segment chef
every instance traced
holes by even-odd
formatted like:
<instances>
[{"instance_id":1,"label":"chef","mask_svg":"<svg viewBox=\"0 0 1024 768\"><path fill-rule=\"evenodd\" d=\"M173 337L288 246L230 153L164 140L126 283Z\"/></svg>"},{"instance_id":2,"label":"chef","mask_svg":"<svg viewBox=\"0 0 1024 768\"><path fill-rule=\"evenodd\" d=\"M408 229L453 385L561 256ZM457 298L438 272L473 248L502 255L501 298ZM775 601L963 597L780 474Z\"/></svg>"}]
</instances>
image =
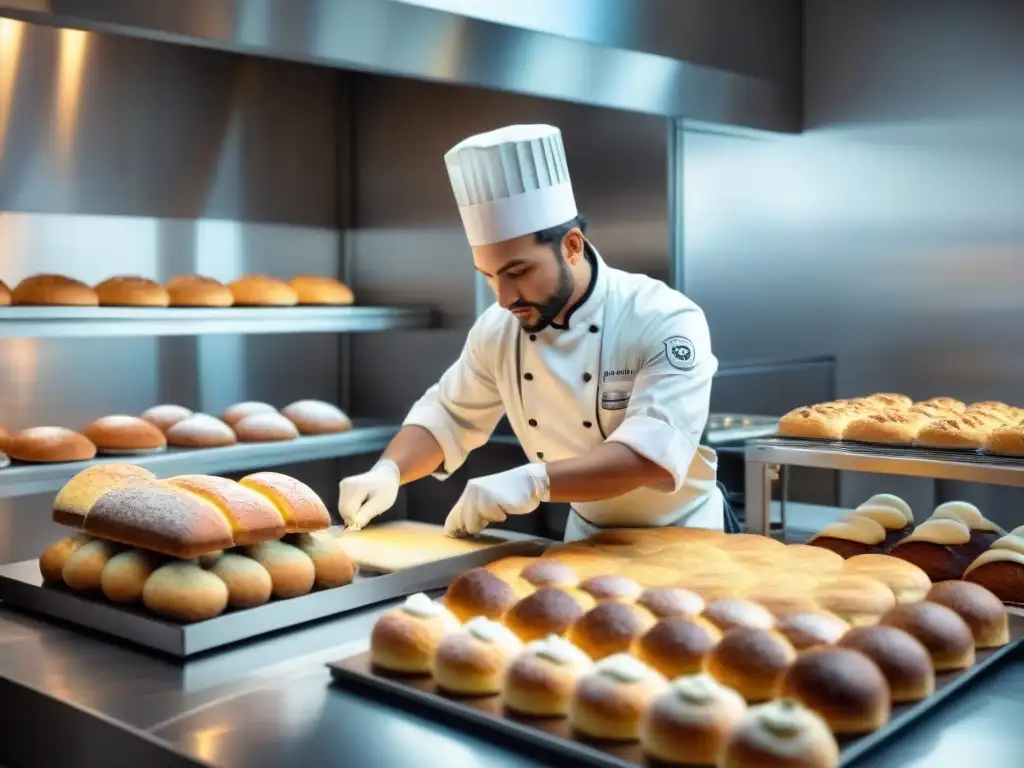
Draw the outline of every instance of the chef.
<instances>
[{"instance_id":1,"label":"chef","mask_svg":"<svg viewBox=\"0 0 1024 768\"><path fill-rule=\"evenodd\" d=\"M658 280L609 267L584 235L585 223L576 206L560 130L546 125L515 125L468 138L447 152L445 161L477 271L487 279L497 301L474 322L460 356L411 409L401 429L372 470L340 482L339 513L349 529L359 529L395 503L400 486L430 475L442 480L458 469L471 451L485 444L502 415L506 415L530 462L503 472L470 480L444 525L448 535L475 534L511 515L530 514L543 502L568 502L571 506L564 539L574 541L606 528L680 526L722 529L724 501L716 483L717 454L698 443L708 417L712 379L717 369L705 315L695 303Z\"/></svg>"}]
</instances>

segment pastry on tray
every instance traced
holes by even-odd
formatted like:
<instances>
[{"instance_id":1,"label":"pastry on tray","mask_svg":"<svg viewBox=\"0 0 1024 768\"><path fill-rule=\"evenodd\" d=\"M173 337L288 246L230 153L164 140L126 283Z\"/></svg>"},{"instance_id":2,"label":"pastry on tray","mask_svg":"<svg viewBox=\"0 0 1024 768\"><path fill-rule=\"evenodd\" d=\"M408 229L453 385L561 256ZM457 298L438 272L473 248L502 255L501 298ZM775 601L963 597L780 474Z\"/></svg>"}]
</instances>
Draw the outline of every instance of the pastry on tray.
<instances>
[{"instance_id":1,"label":"pastry on tray","mask_svg":"<svg viewBox=\"0 0 1024 768\"><path fill-rule=\"evenodd\" d=\"M798 765L802 768L836 768L839 764L839 747L827 723L817 714L791 699L781 699L749 708L741 721L726 740L716 765L722 768L760 768Z\"/></svg>"},{"instance_id":2,"label":"pastry on tray","mask_svg":"<svg viewBox=\"0 0 1024 768\"><path fill-rule=\"evenodd\" d=\"M616 653L597 662L594 670L580 679L571 696L568 715L573 730L585 737L615 741L634 741L639 738L641 718L651 702L665 689L667 682L662 675L628 653Z\"/></svg>"},{"instance_id":3,"label":"pastry on tray","mask_svg":"<svg viewBox=\"0 0 1024 768\"><path fill-rule=\"evenodd\" d=\"M920 641L902 629L894 626L876 625L852 629L838 641L838 646L862 653L875 663L887 680L892 704L898 704L920 701L931 695L935 689L935 676L930 653Z\"/></svg>"},{"instance_id":4,"label":"pastry on tray","mask_svg":"<svg viewBox=\"0 0 1024 768\"><path fill-rule=\"evenodd\" d=\"M976 450L983 447L988 436L998 424L989 419L975 414L963 414L935 419L922 425L917 434L914 444L919 447L956 450Z\"/></svg>"},{"instance_id":5,"label":"pastry on tray","mask_svg":"<svg viewBox=\"0 0 1024 768\"><path fill-rule=\"evenodd\" d=\"M510 710L532 717L562 717L568 714L572 694L581 678L593 672L593 662L585 653L561 636L553 635L530 643L511 661L506 670L501 692L503 704Z\"/></svg>"},{"instance_id":6,"label":"pastry on tray","mask_svg":"<svg viewBox=\"0 0 1024 768\"><path fill-rule=\"evenodd\" d=\"M890 551L891 556L911 562L925 572L933 583L951 579L959 579L973 560L971 544L971 531L962 523L953 519L929 519L917 526L913 532L895 545Z\"/></svg>"}]
</instances>

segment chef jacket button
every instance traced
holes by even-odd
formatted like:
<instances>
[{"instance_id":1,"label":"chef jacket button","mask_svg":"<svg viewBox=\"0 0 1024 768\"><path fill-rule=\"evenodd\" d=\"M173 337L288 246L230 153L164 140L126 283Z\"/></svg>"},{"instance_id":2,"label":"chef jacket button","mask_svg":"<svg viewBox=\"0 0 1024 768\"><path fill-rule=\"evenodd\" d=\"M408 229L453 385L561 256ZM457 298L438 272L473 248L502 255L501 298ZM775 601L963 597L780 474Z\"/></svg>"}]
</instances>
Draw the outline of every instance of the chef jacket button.
<instances>
[{"instance_id":1,"label":"chef jacket button","mask_svg":"<svg viewBox=\"0 0 1024 768\"><path fill-rule=\"evenodd\" d=\"M530 334L529 339L531 341L535 341L536 339L536 335L534 334Z\"/></svg>"},{"instance_id":2,"label":"chef jacket button","mask_svg":"<svg viewBox=\"0 0 1024 768\"><path fill-rule=\"evenodd\" d=\"M539 452L538 451L537 456L539 459L543 459L544 457L544 456L543 452Z\"/></svg>"},{"instance_id":3,"label":"chef jacket button","mask_svg":"<svg viewBox=\"0 0 1024 768\"><path fill-rule=\"evenodd\" d=\"M588 421L584 421L583 423L583 427L588 429L592 427L592 422Z\"/></svg>"},{"instance_id":4,"label":"chef jacket button","mask_svg":"<svg viewBox=\"0 0 1024 768\"><path fill-rule=\"evenodd\" d=\"M593 376L589 373L584 373L582 378L584 382L588 382L592 380Z\"/></svg>"},{"instance_id":5,"label":"chef jacket button","mask_svg":"<svg viewBox=\"0 0 1024 768\"><path fill-rule=\"evenodd\" d=\"M529 419L528 424L532 427L537 427L538 423L535 419Z\"/></svg>"},{"instance_id":6,"label":"chef jacket button","mask_svg":"<svg viewBox=\"0 0 1024 768\"><path fill-rule=\"evenodd\" d=\"M599 329L597 325L590 325L589 330L592 333L596 333L600 330Z\"/></svg>"},{"instance_id":7,"label":"chef jacket button","mask_svg":"<svg viewBox=\"0 0 1024 768\"><path fill-rule=\"evenodd\" d=\"M533 374L528 372L524 374L524 378L528 381L533 381Z\"/></svg>"}]
</instances>

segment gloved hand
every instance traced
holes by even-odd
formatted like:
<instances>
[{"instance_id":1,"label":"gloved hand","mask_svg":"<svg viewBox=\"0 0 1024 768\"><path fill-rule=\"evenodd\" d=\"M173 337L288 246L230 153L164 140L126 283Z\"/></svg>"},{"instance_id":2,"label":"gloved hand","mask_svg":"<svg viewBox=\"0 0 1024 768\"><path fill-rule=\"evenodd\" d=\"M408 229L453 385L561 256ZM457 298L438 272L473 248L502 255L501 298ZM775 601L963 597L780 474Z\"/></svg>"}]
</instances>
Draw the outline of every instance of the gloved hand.
<instances>
[{"instance_id":1,"label":"gloved hand","mask_svg":"<svg viewBox=\"0 0 1024 768\"><path fill-rule=\"evenodd\" d=\"M502 522L509 515L527 514L533 512L542 501L548 501L550 486L546 464L531 463L504 472L475 479L468 482L462 495L446 519L445 531L448 536L480 533L488 524Z\"/></svg>"},{"instance_id":2,"label":"gloved hand","mask_svg":"<svg viewBox=\"0 0 1024 768\"><path fill-rule=\"evenodd\" d=\"M365 473L343 479L339 485L338 510L347 530L358 530L365 526L375 517L391 508L396 501L401 482L400 471L396 463L389 459L381 459L375 466Z\"/></svg>"}]
</instances>

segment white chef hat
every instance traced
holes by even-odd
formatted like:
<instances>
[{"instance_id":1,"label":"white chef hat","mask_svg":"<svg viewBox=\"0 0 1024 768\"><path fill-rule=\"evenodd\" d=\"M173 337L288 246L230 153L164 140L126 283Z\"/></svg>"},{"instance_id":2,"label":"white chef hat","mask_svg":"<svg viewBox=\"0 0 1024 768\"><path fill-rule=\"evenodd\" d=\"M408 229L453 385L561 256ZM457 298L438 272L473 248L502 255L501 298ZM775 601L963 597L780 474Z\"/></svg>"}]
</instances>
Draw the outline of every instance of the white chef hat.
<instances>
[{"instance_id":1,"label":"white chef hat","mask_svg":"<svg viewBox=\"0 0 1024 768\"><path fill-rule=\"evenodd\" d=\"M446 153L445 162L470 245L482 245L504 241L565 223L578 215L560 130L550 125L514 125L467 138Z\"/></svg>"}]
</instances>

